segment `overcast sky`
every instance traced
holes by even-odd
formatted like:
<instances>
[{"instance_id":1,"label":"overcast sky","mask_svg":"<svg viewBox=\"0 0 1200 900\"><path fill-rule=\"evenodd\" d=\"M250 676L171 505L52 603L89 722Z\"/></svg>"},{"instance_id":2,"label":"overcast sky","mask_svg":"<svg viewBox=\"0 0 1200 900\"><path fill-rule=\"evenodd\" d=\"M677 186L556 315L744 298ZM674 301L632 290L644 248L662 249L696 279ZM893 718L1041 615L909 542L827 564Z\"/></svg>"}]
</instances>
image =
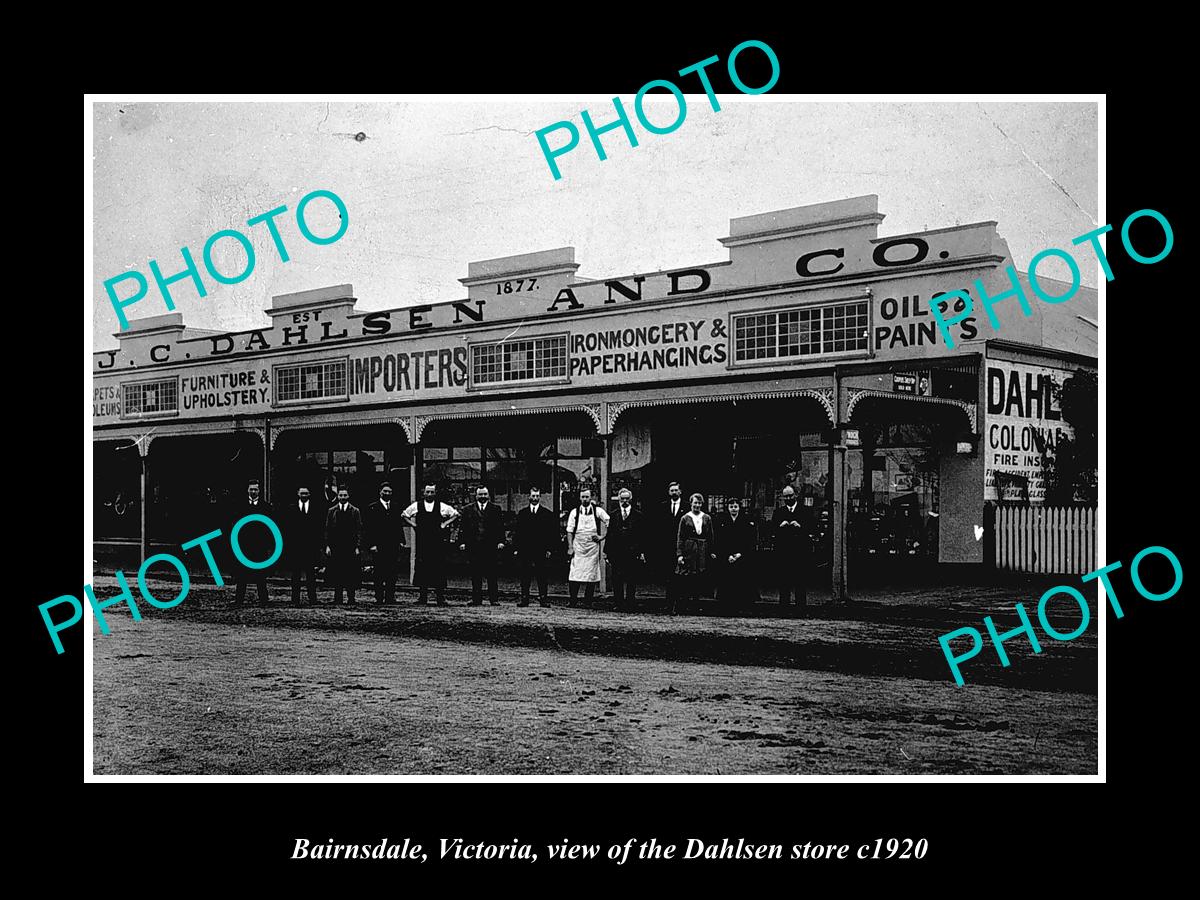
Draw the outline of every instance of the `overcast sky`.
<instances>
[{"instance_id":1,"label":"overcast sky","mask_svg":"<svg viewBox=\"0 0 1200 900\"><path fill-rule=\"evenodd\" d=\"M719 242L733 217L867 194L880 195L881 236L994 219L1021 269L1042 248L1062 247L1097 222L1097 111L1094 103L815 103L720 96L722 110L714 112L703 94L689 97L686 121L671 135L649 135L635 122L640 146L631 149L620 129L603 136L609 159L599 162L580 123L579 110L587 108L598 126L613 119L611 99L593 96L576 101L461 102L450 98L404 103L104 103L94 106L94 350L115 347L118 324L102 281L133 267L149 276L148 259L158 259L165 276L183 269L179 247L189 246L209 290L199 299L188 281L175 285L176 308L189 326L225 331L267 326L270 296L352 282L360 311L465 298L468 261L573 245L582 278L610 277L728 259ZM200 252L211 233L232 227L251 237L257 254L254 274L236 286L217 285L204 270ZM351 225L340 241L322 247L299 235L293 215L299 198L316 189L332 190L347 204ZM561 119L573 119L582 133L581 145L558 160L563 178L555 182L532 133ZM245 220L285 203L290 211L278 221L291 261L280 262L265 226L246 227ZM218 243L217 268L236 274L245 264L232 239ZM167 312L152 281L147 297L127 310L130 319ZM666 124L676 112L671 98L646 106L650 120ZM331 227L316 202L313 206L312 230L328 235ZM1093 259L1082 266L1084 283L1095 287L1098 270Z\"/></svg>"}]
</instances>

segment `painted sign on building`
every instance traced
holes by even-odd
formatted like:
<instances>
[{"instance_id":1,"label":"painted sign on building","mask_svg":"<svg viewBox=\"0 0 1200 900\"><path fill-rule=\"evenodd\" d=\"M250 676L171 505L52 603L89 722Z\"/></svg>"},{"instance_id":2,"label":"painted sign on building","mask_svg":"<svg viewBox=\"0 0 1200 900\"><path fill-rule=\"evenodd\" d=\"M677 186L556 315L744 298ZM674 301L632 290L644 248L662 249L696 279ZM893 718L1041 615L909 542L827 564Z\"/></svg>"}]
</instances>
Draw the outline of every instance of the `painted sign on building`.
<instances>
[{"instance_id":1,"label":"painted sign on building","mask_svg":"<svg viewBox=\"0 0 1200 900\"><path fill-rule=\"evenodd\" d=\"M356 341L348 332L383 314L347 315L350 306L322 312L331 334L299 335L291 314L277 317L276 327L252 332L253 355L237 354L230 335L205 335L190 339L164 331L126 338L121 350L101 355L93 405L96 424L151 418L262 414L296 407L389 402L416 402L552 386L590 387L727 375L730 371L797 370L835 360L949 355L935 338L876 342L870 323L901 302L855 289L838 288L811 294L786 293L745 301L713 300L659 307L628 307L619 315L594 315L561 322L535 320L524 326L384 336L368 331ZM896 390L929 395L928 371L897 376ZM913 312L918 293L902 294Z\"/></svg>"},{"instance_id":2,"label":"painted sign on building","mask_svg":"<svg viewBox=\"0 0 1200 900\"><path fill-rule=\"evenodd\" d=\"M1063 420L1057 391L1074 370L992 359L987 362L987 410L985 434L985 484L992 485L994 496L988 496L985 486L985 499L1041 503L1045 500L1047 466L1053 462L1055 449L1064 437L1074 437L1070 425Z\"/></svg>"},{"instance_id":3,"label":"painted sign on building","mask_svg":"<svg viewBox=\"0 0 1200 900\"><path fill-rule=\"evenodd\" d=\"M1008 254L991 221L886 238L875 235L882 218L874 195L731 219L727 262L597 280L579 280L572 247L468 263L467 299L368 312L358 312L352 284L341 284L272 297L269 326L225 334L186 328L179 313L141 318L119 335L120 346L94 355L94 420L100 427L134 420L259 415L309 409L325 412L354 406L465 400L470 397L620 386L639 387L660 382L765 375L825 377L830 366L860 360L923 360L954 355L939 338L932 311L945 293L988 274ZM923 397L934 392L926 368L902 365L893 389ZM972 341L978 334L973 316L957 322L956 342Z\"/></svg>"}]
</instances>

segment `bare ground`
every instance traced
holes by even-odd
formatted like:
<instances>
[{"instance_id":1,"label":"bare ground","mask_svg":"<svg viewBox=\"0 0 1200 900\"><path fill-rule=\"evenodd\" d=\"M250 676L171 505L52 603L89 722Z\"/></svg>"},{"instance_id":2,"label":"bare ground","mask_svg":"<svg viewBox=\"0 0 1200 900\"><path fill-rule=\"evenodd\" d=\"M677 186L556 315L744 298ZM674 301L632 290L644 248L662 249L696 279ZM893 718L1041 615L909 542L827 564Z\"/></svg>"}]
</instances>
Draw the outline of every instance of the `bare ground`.
<instances>
[{"instance_id":1,"label":"bare ground","mask_svg":"<svg viewBox=\"0 0 1200 900\"><path fill-rule=\"evenodd\" d=\"M210 624L364 632L390 638L450 641L496 647L526 647L605 656L829 671L848 675L920 678L940 684L952 679L937 637L966 625L985 633L981 616L991 614L1002 632L1018 624L1010 590L944 588L849 605L814 602L804 618L781 617L777 604L760 603L740 616L713 615L718 607L711 600L685 615L667 616L656 603L632 614L611 611L608 600L597 600L599 608L517 607L510 600L497 607L463 605L467 595L451 593L451 608L413 606L410 598L400 605L378 606L371 599L351 607L331 605L328 591L317 606L296 607L284 599L290 592L273 589L271 602L264 607L231 608L232 589L194 583L184 602L170 610L157 610L141 602L144 619L191 620L206 629ZM1042 639L1042 653L1034 654L1026 637L1015 637L1004 644L1013 664L1002 668L985 635L983 651L962 667L969 685L990 684L1021 689L1095 693L1097 684L1097 649L1094 623L1087 633L1068 643ZM114 631L106 640L119 640L134 626L123 604L105 611ZM1070 609L1051 609L1051 620L1065 634L1079 621L1069 616ZM154 595L168 600L178 594L178 584L149 580ZM98 598L117 595L116 580L102 576L94 580ZM960 637L953 651L964 652L970 641Z\"/></svg>"},{"instance_id":2,"label":"bare ground","mask_svg":"<svg viewBox=\"0 0 1200 900\"><path fill-rule=\"evenodd\" d=\"M229 613L201 602L182 615L191 598L174 610L152 610L142 622L112 615L113 634L94 637L94 769L97 774L882 774L1095 773L1097 765L1097 705L1095 693L971 684L959 689L947 678L877 677L793 668L613 656L547 647L499 646L348 629L346 618L403 617L408 611L291 610L285 618L275 609ZM444 615L465 616L612 616L591 611L501 608L441 610ZM838 629L857 623L770 623L729 620L733 627ZM704 619L685 619L669 628L703 628Z\"/></svg>"}]
</instances>

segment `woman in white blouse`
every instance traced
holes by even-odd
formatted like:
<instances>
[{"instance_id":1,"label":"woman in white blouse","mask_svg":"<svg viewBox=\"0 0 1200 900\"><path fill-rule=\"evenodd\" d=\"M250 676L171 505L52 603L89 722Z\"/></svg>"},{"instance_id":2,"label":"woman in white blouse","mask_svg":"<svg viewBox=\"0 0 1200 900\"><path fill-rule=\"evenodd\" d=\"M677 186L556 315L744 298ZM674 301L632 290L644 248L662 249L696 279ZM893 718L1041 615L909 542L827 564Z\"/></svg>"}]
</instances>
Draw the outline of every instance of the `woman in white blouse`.
<instances>
[{"instance_id":1,"label":"woman in white blouse","mask_svg":"<svg viewBox=\"0 0 1200 900\"><path fill-rule=\"evenodd\" d=\"M698 602L703 581L711 560L715 559L715 536L711 517L703 511L704 497L697 492L690 496L691 511L680 517L677 534L677 557L678 571L681 576L681 589L677 594ZM676 613L676 601L672 601L670 613Z\"/></svg>"}]
</instances>

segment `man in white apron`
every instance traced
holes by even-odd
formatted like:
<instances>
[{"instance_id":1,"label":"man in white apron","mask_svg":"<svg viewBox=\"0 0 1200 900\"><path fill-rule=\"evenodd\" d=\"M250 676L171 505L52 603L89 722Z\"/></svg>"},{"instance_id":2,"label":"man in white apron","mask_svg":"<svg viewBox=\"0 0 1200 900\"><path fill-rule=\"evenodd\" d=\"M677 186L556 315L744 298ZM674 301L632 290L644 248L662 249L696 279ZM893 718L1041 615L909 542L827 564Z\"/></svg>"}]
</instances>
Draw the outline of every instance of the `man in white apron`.
<instances>
[{"instance_id":1,"label":"man in white apron","mask_svg":"<svg viewBox=\"0 0 1200 900\"><path fill-rule=\"evenodd\" d=\"M593 505L591 491L585 488L580 491L580 506L571 512L567 522L568 544L568 554L570 558L569 583L569 605L573 606L578 598L580 584L585 585L585 602L590 604L594 598L596 587L600 580L601 544L607 531L609 516L604 510Z\"/></svg>"}]
</instances>

